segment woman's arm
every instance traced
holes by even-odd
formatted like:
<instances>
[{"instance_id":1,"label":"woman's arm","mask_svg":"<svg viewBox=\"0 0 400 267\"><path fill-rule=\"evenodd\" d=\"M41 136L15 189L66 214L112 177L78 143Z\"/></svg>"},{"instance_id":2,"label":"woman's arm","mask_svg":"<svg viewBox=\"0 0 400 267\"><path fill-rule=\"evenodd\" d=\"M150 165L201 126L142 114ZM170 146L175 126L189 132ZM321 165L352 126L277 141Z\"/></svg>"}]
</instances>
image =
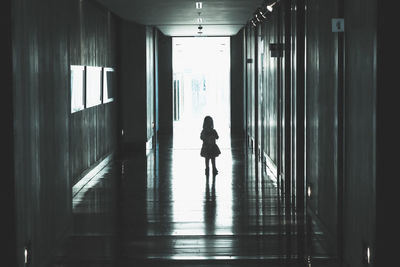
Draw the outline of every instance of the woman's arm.
<instances>
[{"instance_id":1,"label":"woman's arm","mask_svg":"<svg viewBox=\"0 0 400 267\"><path fill-rule=\"evenodd\" d=\"M204 137L204 131L202 131L200 137L201 140L204 140L205 135Z\"/></svg>"},{"instance_id":2,"label":"woman's arm","mask_svg":"<svg viewBox=\"0 0 400 267\"><path fill-rule=\"evenodd\" d=\"M219 138L218 134L216 130L214 130L215 139L218 139Z\"/></svg>"}]
</instances>

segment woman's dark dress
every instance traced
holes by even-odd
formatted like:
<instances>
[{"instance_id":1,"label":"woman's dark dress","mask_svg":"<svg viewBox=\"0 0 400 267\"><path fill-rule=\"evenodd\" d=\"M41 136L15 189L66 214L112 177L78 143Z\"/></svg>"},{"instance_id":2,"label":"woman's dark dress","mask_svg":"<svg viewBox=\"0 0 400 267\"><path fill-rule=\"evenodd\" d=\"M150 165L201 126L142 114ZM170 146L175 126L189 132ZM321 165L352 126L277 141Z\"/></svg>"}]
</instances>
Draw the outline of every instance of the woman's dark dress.
<instances>
[{"instance_id":1,"label":"woman's dark dress","mask_svg":"<svg viewBox=\"0 0 400 267\"><path fill-rule=\"evenodd\" d=\"M214 129L203 129L200 137L203 142L200 154L202 157L209 158L213 158L218 156L221 152L219 148L216 143L216 139L220 138L219 137L217 133Z\"/></svg>"}]
</instances>

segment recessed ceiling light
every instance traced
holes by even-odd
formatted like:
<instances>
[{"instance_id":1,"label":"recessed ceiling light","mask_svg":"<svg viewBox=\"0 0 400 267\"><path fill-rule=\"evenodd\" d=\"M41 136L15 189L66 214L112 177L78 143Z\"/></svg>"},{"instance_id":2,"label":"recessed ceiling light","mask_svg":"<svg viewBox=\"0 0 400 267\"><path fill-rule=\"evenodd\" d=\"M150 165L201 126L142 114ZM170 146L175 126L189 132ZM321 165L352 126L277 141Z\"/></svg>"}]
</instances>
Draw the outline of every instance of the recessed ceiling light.
<instances>
[{"instance_id":1,"label":"recessed ceiling light","mask_svg":"<svg viewBox=\"0 0 400 267\"><path fill-rule=\"evenodd\" d=\"M196 9L202 9L202 2L196 2Z\"/></svg>"}]
</instances>

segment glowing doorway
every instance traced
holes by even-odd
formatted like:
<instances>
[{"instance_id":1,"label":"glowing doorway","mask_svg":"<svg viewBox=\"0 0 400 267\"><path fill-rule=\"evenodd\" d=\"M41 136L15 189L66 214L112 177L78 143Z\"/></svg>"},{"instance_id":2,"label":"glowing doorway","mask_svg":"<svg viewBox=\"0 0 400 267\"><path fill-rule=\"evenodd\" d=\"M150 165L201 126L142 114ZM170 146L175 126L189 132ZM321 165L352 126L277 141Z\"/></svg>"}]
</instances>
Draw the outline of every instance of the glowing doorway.
<instances>
[{"instance_id":1,"label":"glowing doorway","mask_svg":"<svg viewBox=\"0 0 400 267\"><path fill-rule=\"evenodd\" d=\"M230 37L173 37L173 107L174 129L174 140L180 140L179 144L188 147L200 147L201 143L199 137L204 117L210 115L214 120L214 125L220 134L220 146L229 145L228 141L230 132Z\"/></svg>"}]
</instances>

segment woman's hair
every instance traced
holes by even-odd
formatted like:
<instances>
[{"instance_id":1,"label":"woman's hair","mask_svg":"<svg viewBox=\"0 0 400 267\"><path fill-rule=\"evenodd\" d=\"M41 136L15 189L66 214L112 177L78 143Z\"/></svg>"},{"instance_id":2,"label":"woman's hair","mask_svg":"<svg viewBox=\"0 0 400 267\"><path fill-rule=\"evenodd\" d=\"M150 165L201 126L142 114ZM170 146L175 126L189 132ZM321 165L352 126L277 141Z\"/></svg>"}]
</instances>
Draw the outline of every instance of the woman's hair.
<instances>
[{"instance_id":1,"label":"woman's hair","mask_svg":"<svg viewBox=\"0 0 400 267\"><path fill-rule=\"evenodd\" d=\"M204 119L203 125L203 129L212 129L214 128L213 121L212 117L210 116L206 116Z\"/></svg>"}]
</instances>

